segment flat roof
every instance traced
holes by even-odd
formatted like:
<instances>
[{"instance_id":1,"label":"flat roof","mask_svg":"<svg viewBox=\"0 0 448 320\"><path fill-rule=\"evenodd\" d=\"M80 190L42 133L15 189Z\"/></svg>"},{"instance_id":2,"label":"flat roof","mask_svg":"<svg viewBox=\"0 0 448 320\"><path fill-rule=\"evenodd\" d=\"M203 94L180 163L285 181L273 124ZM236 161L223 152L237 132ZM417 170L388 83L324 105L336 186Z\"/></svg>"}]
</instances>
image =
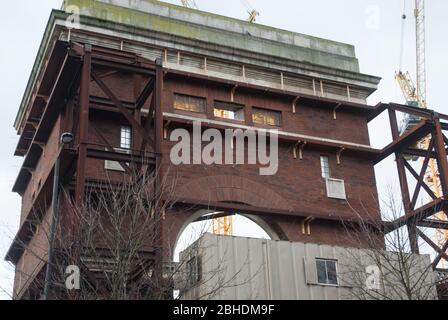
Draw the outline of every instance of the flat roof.
<instances>
[{"instance_id":1,"label":"flat roof","mask_svg":"<svg viewBox=\"0 0 448 320\"><path fill-rule=\"evenodd\" d=\"M202 47L206 46L212 50L218 51L222 48L236 52L244 52L255 59L261 54L270 59L280 58L276 62L291 61L314 68L319 68L318 74L326 69L342 79L359 79L374 91L381 78L360 73L358 60L353 45L343 43L288 31L232 18L153 0L64 0L61 11L54 10L51 15L20 107L14 124L16 129L20 131L22 121L45 56L50 48L56 21L64 21L70 15L65 12L75 7L81 16L82 28L87 24L96 30L108 33L112 37L117 34L117 30L123 30L132 38L134 33L136 38L142 29L156 38L163 34L165 41L180 43L182 39L186 39L193 46L188 50L195 52L194 46Z\"/></svg>"},{"instance_id":2,"label":"flat roof","mask_svg":"<svg viewBox=\"0 0 448 320\"><path fill-rule=\"evenodd\" d=\"M228 17L155 0L141 0L137 1L125 0L65 0L62 9L66 10L69 6L75 6L79 8L81 15L97 18L108 21L156 31L163 32L178 36L254 52L261 52L268 55L280 57L353 72L359 72L359 64L355 54L355 49L353 45L343 43L284 30Z\"/></svg>"}]
</instances>

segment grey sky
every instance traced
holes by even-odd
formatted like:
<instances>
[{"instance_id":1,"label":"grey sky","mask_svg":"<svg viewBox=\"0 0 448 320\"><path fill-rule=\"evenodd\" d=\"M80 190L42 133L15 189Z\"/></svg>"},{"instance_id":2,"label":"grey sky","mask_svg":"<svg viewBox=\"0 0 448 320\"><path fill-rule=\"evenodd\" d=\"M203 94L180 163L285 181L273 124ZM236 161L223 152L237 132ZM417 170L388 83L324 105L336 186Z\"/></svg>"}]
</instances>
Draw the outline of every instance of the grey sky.
<instances>
[{"instance_id":1,"label":"grey sky","mask_svg":"<svg viewBox=\"0 0 448 320\"><path fill-rule=\"evenodd\" d=\"M404 102L401 93L394 80L394 74L399 64L400 37L403 0L294 0L251 0L251 4L260 12L259 23L302 33L354 44L360 63L362 72L383 77L379 90L369 100L370 104L393 101ZM3 147L0 163L0 259L3 259L19 221L20 211L20 197L10 192L23 159L12 157L18 138L13 128L13 122L21 100L51 8L59 8L62 0L17 0L3 2L0 14L0 70L2 76L0 80L0 95L2 99L2 105L0 109L0 142ZM427 19L427 50L428 96L429 106L440 112L448 113L448 107L445 103L443 86L448 72L448 42L445 41L448 28L446 17L448 10L448 1L442 0L427 1L426 15ZM209 0L196 0L199 7L203 10L239 18L246 19L248 8L242 0L213 1ZM407 0L408 14L404 69L415 75L415 51L412 7L414 0ZM380 120L371 125L371 138L373 146L383 146L390 138L387 122ZM387 162L377 167L377 181L381 193L384 186L395 180L394 163L390 158ZM2 261L0 265L0 299L9 297L2 289L10 292L13 278L12 268ZM175 0L168 2L181 3Z\"/></svg>"}]
</instances>

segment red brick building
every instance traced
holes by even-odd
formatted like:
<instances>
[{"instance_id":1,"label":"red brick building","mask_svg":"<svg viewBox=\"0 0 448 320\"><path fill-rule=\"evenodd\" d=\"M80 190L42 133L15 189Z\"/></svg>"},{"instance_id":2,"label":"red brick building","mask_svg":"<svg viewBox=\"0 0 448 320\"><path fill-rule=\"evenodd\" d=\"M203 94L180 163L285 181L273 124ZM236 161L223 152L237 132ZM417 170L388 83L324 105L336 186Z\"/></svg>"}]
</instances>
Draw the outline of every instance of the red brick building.
<instances>
[{"instance_id":1,"label":"red brick building","mask_svg":"<svg viewBox=\"0 0 448 320\"><path fill-rule=\"evenodd\" d=\"M45 229L51 219L50 204L54 163L61 156L61 185L69 189L74 200L82 204L87 185L109 177L119 180L126 172L120 164L142 161L163 171L169 181L175 181L175 203L163 215L163 242L166 247L174 247L181 232L188 223L196 221L206 210L243 214L258 223L274 239L346 246L363 246L363 242L355 244L344 228L344 222L356 221L360 215L366 219L380 221L374 168L381 151L370 147L368 125L376 108L366 105L366 98L375 91L380 78L360 73L353 46L147 0L130 9L125 1L91 1L65 0L64 8L75 5L81 15L78 28L68 29L66 21L72 14L56 10L52 14L15 125L20 136L16 154L25 158L14 188L22 197L21 227L6 257L17 267L14 294L16 298L35 298L41 295L35 279L42 279L45 270L48 239ZM277 129L279 133L279 161L277 175L261 177L258 165L172 165L169 155L171 148L170 134L176 127L191 130L193 121L201 121L203 128ZM63 132L72 132L75 138L73 143L60 149L59 139ZM37 214L36 208L45 209L43 214Z\"/></svg>"}]
</instances>

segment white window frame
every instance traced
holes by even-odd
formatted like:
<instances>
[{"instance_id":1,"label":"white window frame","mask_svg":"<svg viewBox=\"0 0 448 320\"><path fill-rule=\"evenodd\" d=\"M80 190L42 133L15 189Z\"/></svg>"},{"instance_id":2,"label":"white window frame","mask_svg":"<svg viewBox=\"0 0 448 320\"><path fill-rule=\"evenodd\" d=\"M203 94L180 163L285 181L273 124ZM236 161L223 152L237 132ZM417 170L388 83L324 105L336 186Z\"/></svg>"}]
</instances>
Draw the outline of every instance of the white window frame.
<instances>
[{"instance_id":1,"label":"white window frame","mask_svg":"<svg viewBox=\"0 0 448 320\"><path fill-rule=\"evenodd\" d=\"M227 102L218 100L214 100L214 117L217 118L235 121L244 122L245 120L245 105L240 104L232 102ZM224 111L222 116L218 115L217 113L218 109L220 111Z\"/></svg>"},{"instance_id":2,"label":"white window frame","mask_svg":"<svg viewBox=\"0 0 448 320\"><path fill-rule=\"evenodd\" d=\"M325 179L326 185L326 189L327 197L329 198L341 200L347 200L347 197L345 185L345 181L341 179L327 178ZM334 188L330 188L332 184L334 187L334 184L337 184L339 188L336 192L334 192Z\"/></svg>"},{"instance_id":3,"label":"white window frame","mask_svg":"<svg viewBox=\"0 0 448 320\"><path fill-rule=\"evenodd\" d=\"M129 126L121 126L120 133L120 149L132 149L132 128Z\"/></svg>"},{"instance_id":4,"label":"white window frame","mask_svg":"<svg viewBox=\"0 0 448 320\"><path fill-rule=\"evenodd\" d=\"M327 179L331 178L331 170L330 166L329 157L321 154L320 159L321 175L323 179Z\"/></svg>"},{"instance_id":5,"label":"white window frame","mask_svg":"<svg viewBox=\"0 0 448 320\"><path fill-rule=\"evenodd\" d=\"M334 259L322 258L315 258L316 277L316 281L318 285L324 286L339 287L338 264L338 260ZM323 283L319 281L319 275L317 263L318 261L322 261L325 262L325 266L326 278L327 282L329 280L328 273L327 262L333 262L335 265L336 280L336 284L330 283Z\"/></svg>"},{"instance_id":6,"label":"white window frame","mask_svg":"<svg viewBox=\"0 0 448 320\"><path fill-rule=\"evenodd\" d=\"M279 128L282 127L283 119L283 115L281 111L277 110L269 109L261 107L253 106L252 109L252 122L256 125L266 126ZM270 124L265 121L262 123L254 121L254 117L257 112L261 113L264 119L267 119L266 114L273 113L271 114L276 114L278 117L278 121L280 121L276 124Z\"/></svg>"},{"instance_id":7,"label":"white window frame","mask_svg":"<svg viewBox=\"0 0 448 320\"><path fill-rule=\"evenodd\" d=\"M130 126L121 126L120 129L120 147L118 148L114 148L114 151L120 153L127 154L131 154L133 140L132 131L132 127ZM126 170L121 166L119 162L115 161L105 160L105 169L111 171L125 172ZM129 163L125 163L128 165L129 167ZM108 150L106 147L106 151Z\"/></svg>"},{"instance_id":8,"label":"white window frame","mask_svg":"<svg viewBox=\"0 0 448 320\"><path fill-rule=\"evenodd\" d=\"M207 99L204 97L197 96L186 94L178 93L174 93L173 104L173 109L179 111L197 113L203 114L207 112ZM188 106L191 104L191 100L195 100L199 102L199 100L202 104L198 106L203 108L203 110L193 110L192 108L186 107L188 108L180 108L176 107L177 98L178 99L187 99L189 103L186 105Z\"/></svg>"}]
</instances>

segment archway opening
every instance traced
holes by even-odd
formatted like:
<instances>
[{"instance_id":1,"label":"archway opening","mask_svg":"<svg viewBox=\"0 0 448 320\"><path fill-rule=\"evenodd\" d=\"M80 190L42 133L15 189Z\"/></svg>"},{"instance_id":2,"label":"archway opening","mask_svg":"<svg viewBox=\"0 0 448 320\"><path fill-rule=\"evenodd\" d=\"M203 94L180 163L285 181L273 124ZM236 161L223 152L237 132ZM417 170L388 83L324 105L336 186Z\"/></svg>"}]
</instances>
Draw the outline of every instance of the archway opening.
<instances>
[{"instance_id":1,"label":"archway opening","mask_svg":"<svg viewBox=\"0 0 448 320\"><path fill-rule=\"evenodd\" d=\"M202 210L194 214L190 220L185 223L178 236L175 247L173 258L174 262L179 262L179 254L195 242L205 233L213 233L212 224L212 219L201 220L216 213ZM278 236L270 226L259 217L250 215L240 214L232 214L233 232L232 236L253 238L266 239L271 239L278 240Z\"/></svg>"}]
</instances>

